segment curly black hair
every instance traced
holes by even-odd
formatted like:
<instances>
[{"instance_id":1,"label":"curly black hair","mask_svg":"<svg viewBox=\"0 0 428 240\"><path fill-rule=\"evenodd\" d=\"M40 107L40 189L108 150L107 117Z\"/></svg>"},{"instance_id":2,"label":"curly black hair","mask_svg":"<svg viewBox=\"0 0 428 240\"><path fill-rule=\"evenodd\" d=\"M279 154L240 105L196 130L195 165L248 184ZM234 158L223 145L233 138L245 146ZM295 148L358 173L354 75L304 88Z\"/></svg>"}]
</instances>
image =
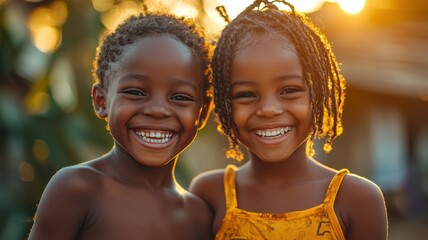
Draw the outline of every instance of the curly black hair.
<instances>
[{"instance_id":1,"label":"curly black hair","mask_svg":"<svg viewBox=\"0 0 428 240\"><path fill-rule=\"evenodd\" d=\"M105 88L106 87L113 72L116 70L114 66L121 61L121 56L126 46L135 42L138 38L161 34L165 34L181 42L185 45L189 47L194 55L199 61L203 72L205 95L209 95L211 80L211 71L210 60L212 47L205 39L204 33L196 24L193 20L173 15L165 12L153 13L142 12L136 15L131 16L123 22L113 31L104 36L100 41L93 64L93 77L95 81Z\"/></svg>"},{"instance_id":2,"label":"curly black hair","mask_svg":"<svg viewBox=\"0 0 428 240\"><path fill-rule=\"evenodd\" d=\"M269 34L275 34L284 37L292 42L296 49L303 71L305 82L309 89L312 112L312 131L306 146L306 152L309 157L315 156L314 138L325 138L324 151L329 152L332 148L332 141L344 131L341 120L342 116L345 96L345 80L339 71L338 63L325 36L321 32L309 19L306 15L295 10L293 5L285 1L256 0L227 25L223 30L216 46L212 60L214 97L216 118L219 123L219 130L229 137L230 148L227 153L227 157L242 160L243 155L239 147L238 137L239 133L232 117L231 92L231 64L236 51L253 38ZM287 5L290 11L279 10L275 2ZM218 10L225 20L228 21L228 17L223 7L219 7Z\"/></svg>"}]
</instances>

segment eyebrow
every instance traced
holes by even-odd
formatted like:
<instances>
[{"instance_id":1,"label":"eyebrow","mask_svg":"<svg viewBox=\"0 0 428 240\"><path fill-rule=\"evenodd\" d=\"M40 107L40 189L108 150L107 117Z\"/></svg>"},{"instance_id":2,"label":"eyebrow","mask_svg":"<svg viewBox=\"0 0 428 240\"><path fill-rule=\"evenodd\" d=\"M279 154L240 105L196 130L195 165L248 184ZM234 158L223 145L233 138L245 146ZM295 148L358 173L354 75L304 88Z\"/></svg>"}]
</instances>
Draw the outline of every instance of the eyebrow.
<instances>
[{"instance_id":1,"label":"eyebrow","mask_svg":"<svg viewBox=\"0 0 428 240\"><path fill-rule=\"evenodd\" d=\"M199 92L197 90L197 87L192 83L194 82L190 80L186 80L178 78L173 78L175 84L179 85L190 86L195 92Z\"/></svg>"},{"instance_id":2,"label":"eyebrow","mask_svg":"<svg viewBox=\"0 0 428 240\"><path fill-rule=\"evenodd\" d=\"M286 81L292 79L302 79L303 81L303 76L299 74L287 74L285 75L279 76L275 78L275 80L280 81ZM231 84L231 86L232 88L240 85L252 85L252 82L247 80L238 80Z\"/></svg>"},{"instance_id":3,"label":"eyebrow","mask_svg":"<svg viewBox=\"0 0 428 240\"><path fill-rule=\"evenodd\" d=\"M142 80L147 80L148 78L149 77L144 74L143 74L130 73L123 76L118 80L122 82L125 81Z\"/></svg>"},{"instance_id":4,"label":"eyebrow","mask_svg":"<svg viewBox=\"0 0 428 240\"><path fill-rule=\"evenodd\" d=\"M142 80L147 81L150 77L147 76L147 75L139 73L130 73L120 78L119 81L124 82L129 81ZM197 92L197 88L193 83L191 80L185 80L180 78L174 77L173 80L174 84L184 86L189 86L196 92Z\"/></svg>"},{"instance_id":5,"label":"eyebrow","mask_svg":"<svg viewBox=\"0 0 428 240\"><path fill-rule=\"evenodd\" d=\"M281 81L293 79L303 79L303 76L300 74L288 74L274 78L277 80L281 80Z\"/></svg>"}]
</instances>

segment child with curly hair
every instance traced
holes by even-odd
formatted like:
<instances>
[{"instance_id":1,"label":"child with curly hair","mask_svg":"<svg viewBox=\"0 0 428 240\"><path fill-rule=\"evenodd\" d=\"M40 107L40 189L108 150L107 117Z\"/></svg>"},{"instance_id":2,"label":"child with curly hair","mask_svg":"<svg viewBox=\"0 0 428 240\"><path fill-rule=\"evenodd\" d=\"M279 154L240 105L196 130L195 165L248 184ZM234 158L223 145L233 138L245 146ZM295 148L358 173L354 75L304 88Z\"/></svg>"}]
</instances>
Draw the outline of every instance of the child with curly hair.
<instances>
[{"instance_id":1,"label":"child with curly hair","mask_svg":"<svg viewBox=\"0 0 428 240\"><path fill-rule=\"evenodd\" d=\"M337 170L324 165L314 159L314 138L325 139L324 150L328 153L332 148L332 140L343 132L341 120L345 96L345 81L339 70L337 61L326 38L303 13L296 11L292 5L284 1L256 0L226 26L217 44L212 61L215 110L222 131L228 138L231 146L226 156L241 160L243 156L238 144L245 145L250 159L238 168L232 165L227 166L225 170L216 170L203 173L192 181L190 190L207 202L214 214L213 227L217 239L353 239L378 240L387 238L387 223L386 210L382 192L374 183L367 179L350 173L347 169ZM287 7L289 11L278 9L278 2ZM220 8L222 16L227 19L224 8Z\"/></svg>"},{"instance_id":2,"label":"child with curly hair","mask_svg":"<svg viewBox=\"0 0 428 240\"><path fill-rule=\"evenodd\" d=\"M96 81L92 90L92 98L95 112L99 118L105 119L114 142L113 150L98 158L78 165L66 167L57 172L50 181L43 194L37 211L29 239L128 239L209 239L211 235L211 214L205 202L181 188L175 180L174 169L179 154L192 143L199 129L203 127L209 115L211 103L210 90L210 48L201 32L192 21L164 13L149 13L132 16L126 20L100 42L94 64L94 74Z\"/></svg>"}]
</instances>

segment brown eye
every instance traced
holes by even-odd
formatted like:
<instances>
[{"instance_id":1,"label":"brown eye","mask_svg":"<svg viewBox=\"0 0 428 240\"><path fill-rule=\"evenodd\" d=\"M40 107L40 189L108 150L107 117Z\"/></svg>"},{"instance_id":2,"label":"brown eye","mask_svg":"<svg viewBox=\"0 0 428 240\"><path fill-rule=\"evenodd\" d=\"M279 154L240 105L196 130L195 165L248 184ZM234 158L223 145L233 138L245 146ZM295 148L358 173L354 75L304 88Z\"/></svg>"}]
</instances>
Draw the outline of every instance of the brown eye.
<instances>
[{"instance_id":1,"label":"brown eye","mask_svg":"<svg viewBox=\"0 0 428 240\"><path fill-rule=\"evenodd\" d=\"M192 102L196 101L191 97L186 95L179 94L181 95L175 95L171 97L172 100L177 101L194 101Z\"/></svg>"},{"instance_id":2,"label":"brown eye","mask_svg":"<svg viewBox=\"0 0 428 240\"><path fill-rule=\"evenodd\" d=\"M147 96L147 94L142 91L138 89L127 89L129 90L125 90L122 92L129 95L138 96Z\"/></svg>"},{"instance_id":3,"label":"brown eye","mask_svg":"<svg viewBox=\"0 0 428 240\"><path fill-rule=\"evenodd\" d=\"M233 96L234 99L243 98L254 98L255 96L255 94L251 92L240 92L238 93Z\"/></svg>"},{"instance_id":4,"label":"brown eye","mask_svg":"<svg viewBox=\"0 0 428 240\"><path fill-rule=\"evenodd\" d=\"M282 94L291 94L301 91L299 88L291 87L287 87L289 88L285 88L281 93Z\"/></svg>"}]
</instances>

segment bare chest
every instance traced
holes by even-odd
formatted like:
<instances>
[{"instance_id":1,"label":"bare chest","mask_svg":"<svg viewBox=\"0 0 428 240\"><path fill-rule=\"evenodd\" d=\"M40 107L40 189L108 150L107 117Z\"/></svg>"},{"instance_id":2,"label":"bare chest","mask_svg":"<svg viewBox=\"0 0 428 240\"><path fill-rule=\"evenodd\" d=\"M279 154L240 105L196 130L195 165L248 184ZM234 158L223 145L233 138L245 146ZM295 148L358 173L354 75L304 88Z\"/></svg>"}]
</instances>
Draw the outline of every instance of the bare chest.
<instances>
[{"instance_id":1,"label":"bare chest","mask_svg":"<svg viewBox=\"0 0 428 240\"><path fill-rule=\"evenodd\" d=\"M79 239L127 239L131 240L136 239L198 239L192 228L193 227L192 218L182 197L173 192L163 190L155 191L142 188L121 186L120 184L109 184L106 188L102 189L93 201L85 219L84 224L79 234Z\"/></svg>"}]
</instances>

